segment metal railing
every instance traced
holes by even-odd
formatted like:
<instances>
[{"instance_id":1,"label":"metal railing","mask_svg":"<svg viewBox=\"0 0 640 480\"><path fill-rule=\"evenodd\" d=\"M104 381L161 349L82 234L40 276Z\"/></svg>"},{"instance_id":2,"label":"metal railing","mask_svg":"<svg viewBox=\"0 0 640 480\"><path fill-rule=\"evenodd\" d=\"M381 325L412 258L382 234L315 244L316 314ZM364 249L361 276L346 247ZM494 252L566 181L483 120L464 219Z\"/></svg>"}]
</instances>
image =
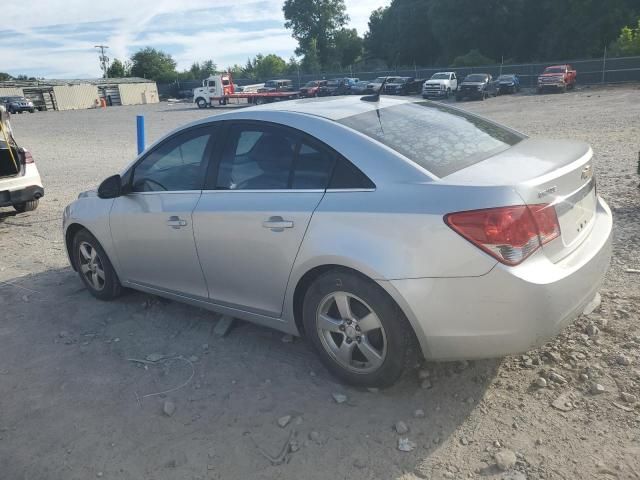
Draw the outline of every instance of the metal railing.
<instances>
[{"instance_id":1,"label":"metal railing","mask_svg":"<svg viewBox=\"0 0 640 480\"><path fill-rule=\"evenodd\" d=\"M327 72L312 74L302 73L291 75L284 74L277 77L291 80L297 89L310 80L352 77L368 80L382 76L403 76L428 79L435 73L445 71L454 71L461 79L472 73L490 73L494 78L502 74L514 73L518 74L522 87L535 87L537 83L537 77L547 66L569 64L577 71L577 85L588 85L633 82L640 82L640 56L630 57L604 57L598 58L570 60L561 60L535 63L513 64L499 64L470 67L400 67L392 69L368 70L355 70L340 72ZM157 84L160 95L177 95L178 91L190 90L201 85L201 81L187 81L165 84ZM240 85L258 82L253 79L235 78L234 81ZM260 79L264 81L269 79Z\"/></svg>"}]
</instances>

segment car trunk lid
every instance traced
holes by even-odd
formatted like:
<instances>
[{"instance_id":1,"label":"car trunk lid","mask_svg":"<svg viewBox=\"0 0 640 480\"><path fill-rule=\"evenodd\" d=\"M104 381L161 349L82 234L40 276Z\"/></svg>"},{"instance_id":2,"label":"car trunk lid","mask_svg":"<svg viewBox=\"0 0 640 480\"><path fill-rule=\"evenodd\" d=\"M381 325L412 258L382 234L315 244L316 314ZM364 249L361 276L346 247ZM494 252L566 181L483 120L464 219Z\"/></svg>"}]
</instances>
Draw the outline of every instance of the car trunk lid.
<instances>
[{"instance_id":1,"label":"car trunk lid","mask_svg":"<svg viewBox=\"0 0 640 480\"><path fill-rule=\"evenodd\" d=\"M561 232L560 237L542 246L546 255L553 261L559 261L578 247L590 233L594 220L597 202L592 150L588 145L581 142L560 140L536 139L526 139L507 150L447 177L445 181L470 183L478 185L511 185L527 205L548 204L556 211Z\"/></svg>"}]
</instances>

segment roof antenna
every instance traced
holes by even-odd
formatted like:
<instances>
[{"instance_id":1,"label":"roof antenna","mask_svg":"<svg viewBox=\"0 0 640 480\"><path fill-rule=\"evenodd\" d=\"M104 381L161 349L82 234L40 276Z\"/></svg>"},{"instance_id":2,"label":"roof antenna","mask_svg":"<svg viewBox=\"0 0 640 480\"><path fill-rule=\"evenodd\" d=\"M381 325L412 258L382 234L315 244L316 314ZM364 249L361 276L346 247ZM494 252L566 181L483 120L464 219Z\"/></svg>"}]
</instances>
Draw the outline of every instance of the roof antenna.
<instances>
[{"instance_id":1,"label":"roof antenna","mask_svg":"<svg viewBox=\"0 0 640 480\"><path fill-rule=\"evenodd\" d=\"M361 101L374 102L379 102L380 98L380 96L389 77L387 75L383 81L378 91L375 93L371 95L367 95L360 98Z\"/></svg>"}]
</instances>

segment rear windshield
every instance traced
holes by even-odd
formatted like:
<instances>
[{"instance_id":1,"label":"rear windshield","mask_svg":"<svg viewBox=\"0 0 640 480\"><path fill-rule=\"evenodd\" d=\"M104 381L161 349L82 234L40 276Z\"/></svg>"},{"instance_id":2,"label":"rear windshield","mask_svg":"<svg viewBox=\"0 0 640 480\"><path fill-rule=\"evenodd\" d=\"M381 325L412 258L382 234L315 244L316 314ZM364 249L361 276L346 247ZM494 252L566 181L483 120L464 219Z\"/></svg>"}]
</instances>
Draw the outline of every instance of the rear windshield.
<instances>
[{"instance_id":1,"label":"rear windshield","mask_svg":"<svg viewBox=\"0 0 640 480\"><path fill-rule=\"evenodd\" d=\"M340 123L364 134L395 150L438 177L443 177L474 164L509 148L524 139L522 135L488 121L467 113L430 102L414 102L375 110L342 119Z\"/></svg>"}]
</instances>

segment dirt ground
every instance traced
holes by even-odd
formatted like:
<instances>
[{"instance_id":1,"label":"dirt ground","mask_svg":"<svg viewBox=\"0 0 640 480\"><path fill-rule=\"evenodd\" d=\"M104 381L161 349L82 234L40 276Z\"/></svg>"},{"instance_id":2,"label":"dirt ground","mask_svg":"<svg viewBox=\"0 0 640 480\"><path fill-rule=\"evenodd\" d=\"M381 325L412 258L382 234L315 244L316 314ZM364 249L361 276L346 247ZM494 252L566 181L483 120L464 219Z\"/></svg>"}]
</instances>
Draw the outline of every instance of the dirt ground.
<instances>
[{"instance_id":1,"label":"dirt ground","mask_svg":"<svg viewBox=\"0 0 640 480\"><path fill-rule=\"evenodd\" d=\"M388 391L360 391L339 384L323 369L303 340L289 341L277 332L240 322L225 339L214 336L215 314L133 292L112 303L102 303L89 296L67 262L60 228L63 207L83 191L125 166L135 155L135 114L146 114L149 141L191 120L220 112L167 104L17 115L12 120L18 140L32 151L45 182L46 195L37 211L14 216L8 208L0 212L0 474L1 480L164 479L510 479L640 479L640 273L640 178L636 173L640 144L640 90L639 86L581 89L562 95L517 95L461 105L531 135L576 138L589 142L595 150L599 191L615 212L614 256L599 306L544 347L523 355L471 363L427 363ZM412 452L398 451L398 439L407 438L417 445ZM410 431L400 436L393 426L402 420ZM346 394L347 401L339 404L332 396Z\"/></svg>"}]
</instances>

